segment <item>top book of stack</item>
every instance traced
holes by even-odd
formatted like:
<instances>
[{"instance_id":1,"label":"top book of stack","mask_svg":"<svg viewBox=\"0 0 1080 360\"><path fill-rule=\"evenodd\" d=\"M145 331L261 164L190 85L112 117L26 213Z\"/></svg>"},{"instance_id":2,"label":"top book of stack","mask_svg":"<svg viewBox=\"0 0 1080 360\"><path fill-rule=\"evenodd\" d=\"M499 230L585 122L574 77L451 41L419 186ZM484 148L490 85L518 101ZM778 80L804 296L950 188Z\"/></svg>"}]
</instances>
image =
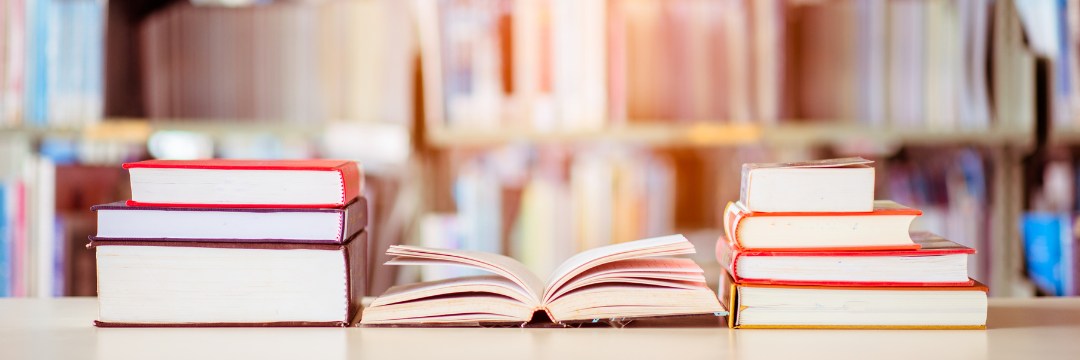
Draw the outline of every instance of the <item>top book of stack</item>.
<instances>
[{"instance_id":1,"label":"top book of stack","mask_svg":"<svg viewBox=\"0 0 1080 360\"><path fill-rule=\"evenodd\" d=\"M801 162L743 164L740 194L740 201L750 212L809 212L813 213L834 212L870 212L874 210L875 169L871 166L872 161L857 157Z\"/></svg>"},{"instance_id":2,"label":"top book of stack","mask_svg":"<svg viewBox=\"0 0 1080 360\"><path fill-rule=\"evenodd\" d=\"M128 202L128 206L161 206L255 208L341 208L352 202L362 192L362 181L361 170L355 162L340 160L282 160L270 161L248 160L198 160L188 161L166 160L151 160L124 164L124 168L129 170L131 182L132 198Z\"/></svg>"}]
</instances>

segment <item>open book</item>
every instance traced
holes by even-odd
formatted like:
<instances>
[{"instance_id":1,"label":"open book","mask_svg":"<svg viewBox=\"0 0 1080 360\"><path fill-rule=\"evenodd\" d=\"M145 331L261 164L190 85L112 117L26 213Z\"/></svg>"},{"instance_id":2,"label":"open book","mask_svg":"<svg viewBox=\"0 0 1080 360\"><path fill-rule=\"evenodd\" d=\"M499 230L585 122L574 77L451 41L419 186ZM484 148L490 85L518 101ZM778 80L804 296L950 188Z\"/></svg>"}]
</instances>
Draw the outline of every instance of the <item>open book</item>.
<instances>
[{"instance_id":1,"label":"open book","mask_svg":"<svg viewBox=\"0 0 1080 360\"><path fill-rule=\"evenodd\" d=\"M390 289L364 310L360 325L472 325L529 322L537 311L543 311L554 322L562 324L604 320L704 314L720 316L727 314L715 295L706 285L702 269L690 259L660 257L695 253L694 247L681 235L670 235L595 248L575 255L560 265L545 283L521 263L509 257L489 253L408 246L392 246L386 253L395 257L387 265L455 265L472 267L490 271L495 275L475 276L397 286Z\"/></svg>"}]
</instances>

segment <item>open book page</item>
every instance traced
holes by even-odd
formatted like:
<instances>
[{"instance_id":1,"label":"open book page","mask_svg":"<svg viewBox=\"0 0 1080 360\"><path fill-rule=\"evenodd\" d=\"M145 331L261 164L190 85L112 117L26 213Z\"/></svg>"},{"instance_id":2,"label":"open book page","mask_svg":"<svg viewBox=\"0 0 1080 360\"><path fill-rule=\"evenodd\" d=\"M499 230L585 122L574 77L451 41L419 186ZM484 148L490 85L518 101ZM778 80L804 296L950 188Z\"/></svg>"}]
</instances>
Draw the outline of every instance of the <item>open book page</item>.
<instances>
[{"instance_id":1,"label":"open book page","mask_svg":"<svg viewBox=\"0 0 1080 360\"><path fill-rule=\"evenodd\" d=\"M686 288L663 287L629 284L618 284L582 288L560 297L545 305L548 314L555 321L561 323L583 320L622 318L677 316L699 314L726 315L727 311L720 304L715 293L703 284Z\"/></svg>"},{"instance_id":2,"label":"open book page","mask_svg":"<svg viewBox=\"0 0 1080 360\"><path fill-rule=\"evenodd\" d=\"M617 261L637 258L681 255L696 253L693 246L682 234L677 234L610 245L588 250L573 256L561 264L552 274L543 297L543 304L551 301L553 296L564 285L576 276L594 267Z\"/></svg>"},{"instance_id":3,"label":"open book page","mask_svg":"<svg viewBox=\"0 0 1080 360\"><path fill-rule=\"evenodd\" d=\"M592 268L574 277L551 296L552 301L575 290L599 284L633 284L690 289L705 286L704 271L690 259L682 258L641 258L635 259L623 260L605 264Z\"/></svg>"},{"instance_id":4,"label":"open book page","mask_svg":"<svg viewBox=\"0 0 1080 360\"><path fill-rule=\"evenodd\" d=\"M388 249L387 254L396 257L385 264L390 265L443 265L452 264L472 267L492 272L508 279L521 288L530 299L536 299L534 303L539 303L540 296L543 292L543 282L518 261L502 255L474 251L430 248L414 246L394 245Z\"/></svg>"},{"instance_id":5,"label":"open book page","mask_svg":"<svg viewBox=\"0 0 1080 360\"><path fill-rule=\"evenodd\" d=\"M536 299L531 297L519 286L507 278L497 275L485 275L481 276L472 276L425 282L395 286L389 289L369 306L382 306L412 301L420 299L451 294L468 293L491 293L507 297L519 301L523 304L533 307L537 306Z\"/></svg>"}]
</instances>

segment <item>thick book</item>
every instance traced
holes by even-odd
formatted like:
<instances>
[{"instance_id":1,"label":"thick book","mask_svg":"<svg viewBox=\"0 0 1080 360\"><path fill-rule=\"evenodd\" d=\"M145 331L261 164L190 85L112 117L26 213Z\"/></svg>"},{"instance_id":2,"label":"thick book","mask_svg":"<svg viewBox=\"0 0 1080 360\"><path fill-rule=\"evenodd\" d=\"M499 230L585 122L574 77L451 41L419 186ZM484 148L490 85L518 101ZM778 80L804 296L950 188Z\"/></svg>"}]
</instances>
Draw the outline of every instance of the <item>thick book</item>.
<instances>
[{"instance_id":1,"label":"thick book","mask_svg":"<svg viewBox=\"0 0 1080 360\"><path fill-rule=\"evenodd\" d=\"M920 246L909 237L909 227L921 211L886 200L873 201L873 210L865 212L752 212L740 201L727 204L724 215L724 226L727 237L744 249L798 250L809 249L833 249L856 250L883 249L915 249Z\"/></svg>"},{"instance_id":2,"label":"thick book","mask_svg":"<svg viewBox=\"0 0 1080 360\"><path fill-rule=\"evenodd\" d=\"M752 284L848 286L970 286L974 283L968 276L968 256L975 253L974 249L953 242L928 232L913 232L910 237L921 248L910 250L828 251L791 251L747 250L721 236L716 247L718 261L738 283Z\"/></svg>"},{"instance_id":3,"label":"thick book","mask_svg":"<svg viewBox=\"0 0 1080 360\"><path fill-rule=\"evenodd\" d=\"M859 287L841 287L794 285L776 285L737 283L729 276L721 276L719 296L724 305L732 311L727 320L730 328L824 328L847 329L986 329L988 287L975 281L971 286Z\"/></svg>"},{"instance_id":4,"label":"thick book","mask_svg":"<svg viewBox=\"0 0 1080 360\"><path fill-rule=\"evenodd\" d=\"M365 230L343 244L235 243L136 241L92 241L87 247L96 250L99 316L94 325L102 327L331 326L347 326L361 309L360 301L366 289L366 265L368 238Z\"/></svg>"},{"instance_id":5,"label":"thick book","mask_svg":"<svg viewBox=\"0 0 1080 360\"><path fill-rule=\"evenodd\" d=\"M343 207L357 197L362 191L362 172L354 161L336 160L232 160L215 159L186 161L174 160L151 160L123 164L130 173L132 196L127 205L136 206L225 207L265 208L303 207L308 208L330 208Z\"/></svg>"},{"instance_id":6,"label":"thick book","mask_svg":"<svg viewBox=\"0 0 1080 360\"><path fill-rule=\"evenodd\" d=\"M185 241L216 242L269 242L341 244L364 229L367 223L367 200L363 197L359 197L344 208L211 208L189 207L133 206L120 202L93 206L91 210L97 212L97 233L91 240Z\"/></svg>"},{"instance_id":7,"label":"thick book","mask_svg":"<svg viewBox=\"0 0 1080 360\"><path fill-rule=\"evenodd\" d=\"M699 315L724 316L726 311L706 285L702 269L690 259L667 257L694 253L694 247L681 235L671 235L594 248L571 257L557 268L546 283L527 269L522 263L508 257L491 253L406 246L392 246L386 253L394 257L387 265L457 265L485 270L493 274L397 286L390 289L364 310L360 325L470 326L505 324L525 325L540 311L556 324L587 323L601 321Z\"/></svg>"},{"instance_id":8,"label":"thick book","mask_svg":"<svg viewBox=\"0 0 1080 360\"><path fill-rule=\"evenodd\" d=\"M847 158L785 163L747 163L742 166L740 201L748 210L756 212L868 212L874 209L874 197L875 171L870 160L855 157Z\"/></svg>"}]
</instances>

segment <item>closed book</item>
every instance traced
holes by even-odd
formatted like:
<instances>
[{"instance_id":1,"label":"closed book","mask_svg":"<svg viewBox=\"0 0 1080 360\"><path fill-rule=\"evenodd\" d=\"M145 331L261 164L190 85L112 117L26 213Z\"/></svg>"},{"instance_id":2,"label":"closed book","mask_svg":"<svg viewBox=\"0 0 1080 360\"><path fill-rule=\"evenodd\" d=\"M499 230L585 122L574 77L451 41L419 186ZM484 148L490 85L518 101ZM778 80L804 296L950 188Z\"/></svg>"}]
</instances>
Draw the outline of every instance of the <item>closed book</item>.
<instances>
[{"instance_id":1,"label":"closed book","mask_svg":"<svg viewBox=\"0 0 1080 360\"><path fill-rule=\"evenodd\" d=\"M240 243L137 241L91 241L88 247L96 251L98 288L99 317L94 325L104 327L326 326L347 326L360 311L360 301L366 289L367 232L361 232L343 244Z\"/></svg>"},{"instance_id":2,"label":"closed book","mask_svg":"<svg viewBox=\"0 0 1080 360\"><path fill-rule=\"evenodd\" d=\"M911 250L827 251L791 251L747 250L724 238L717 240L717 260L738 283L753 284L848 286L971 286L974 282L968 277L967 256L976 253L974 249L953 242L928 232L916 232L911 234L911 239L921 248Z\"/></svg>"},{"instance_id":3,"label":"closed book","mask_svg":"<svg viewBox=\"0 0 1080 360\"><path fill-rule=\"evenodd\" d=\"M365 228L367 221L367 200L363 197L359 197L344 208L230 208L131 206L121 202L93 206L91 209L97 213L97 234L91 240L185 241L307 243L340 244Z\"/></svg>"},{"instance_id":4,"label":"closed book","mask_svg":"<svg viewBox=\"0 0 1080 360\"><path fill-rule=\"evenodd\" d=\"M882 286L848 287L752 284L735 282L731 276L722 276L719 292L720 301L732 312L728 317L728 326L734 328L810 328L833 329L986 329L988 287L975 281L971 286L931 286L887 287Z\"/></svg>"},{"instance_id":5,"label":"closed book","mask_svg":"<svg viewBox=\"0 0 1080 360\"><path fill-rule=\"evenodd\" d=\"M728 203L724 216L725 235L743 249L795 250L818 249L841 250L902 249L916 249L920 246L910 238L909 231L910 224L922 212L887 200L872 201L873 211L859 212L752 212L741 202Z\"/></svg>"},{"instance_id":6,"label":"closed book","mask_svg":"<svg viewBox=\"0 0 1080 360\"><path fill-rule=\"evenodd\" d=\"M743 164L740 193L740 201L748 210L756 212L868 212L874 209L874 195L875 173L870 160L855 157L801 162L777 163L753 163Z\"/></svg>"},{"instance_id":7,"label":"closed book","mask_svg":"<svg viewBox=\"0 0 1080 360\"><path fill-rule=\"evenodd\" d=\"M362 173L356 162L341 160L232 160L215 159L186 161L176 160L151 160L123 164L130 174L132 197L127 204L133 206L159 206L273 208L303 207L308 208L332 208L343 207L357 197L362 191Z\"/></svg>"}]
</instances>

